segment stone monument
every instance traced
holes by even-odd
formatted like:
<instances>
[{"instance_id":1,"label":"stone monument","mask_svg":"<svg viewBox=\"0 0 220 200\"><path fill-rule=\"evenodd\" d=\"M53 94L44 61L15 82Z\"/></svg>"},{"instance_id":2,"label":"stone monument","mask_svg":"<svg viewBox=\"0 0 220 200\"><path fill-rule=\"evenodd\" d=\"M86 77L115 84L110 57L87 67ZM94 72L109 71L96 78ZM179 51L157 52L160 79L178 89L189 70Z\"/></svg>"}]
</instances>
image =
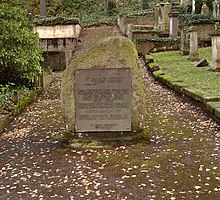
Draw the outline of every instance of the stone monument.
<instances>
[{"instance_id":1,"label":"stone monument","mask_svg":"<svg viewBox=\"0 0 220 200\"><path fill-rule=\"evenodd\" d=\"M78 134L79 133L83 133L84 135L95 132L101 133L104 132L118 132L120 131L136 133L143 128L146 114L144 110L145 104L144 86L142 78L141 71L138 60L138 55L133 43L127 38L116 36L107 38L79 55L73 63L69 65L62 75L61 94L61 106L68 131Z\"/></svg>"},{"instance_id":2,"label":"stone monument","mask_svg":"<svg viewBox=\"0 0 220 200\"><path fill-rule=\"evenodd\" d=\"M181 31L181 54L184 55L188 55L189 53L189 43L187 39L186 30L184 26Z\"/></svg>"},{"instance_id":3,"label":"stone monument","mask_svg":"<svg viewBox=\"0 0 220 200\"><path fill-rule=\"evenodd\" d=\"M209 12L209 7L207 5L207 0L203 0L202 2L203 4L201 10L201 14L208 14Z\"/></svg>"},{"instance_id":4,"label":"stone monument","mask_svg":"<svg viewBox=\"0 0 220 200\"><path fill-rule=\"evenodd\" d=\"M176 7L176 6L175 2L172 2L171 5L170 13L168 14L170 18L170 25L169 36L172 37L176 37L178 36L179 28L179 21L178 16L179 18L179 13Z\"/></svg>"},{"instance_id":5,"label":"stone monument","mask_svg":"<svg viewBox=\"0 0 220 200\"><path fill-rule=\"evenodd\" d=\"M211 34L212 40L212 54L211 69L214 71L220 71L220 26L218 22L216 24L215 31Z\"/></svg>"},{"instance_id":6,"label":"stone monument","mask_svg":"<svg viewBox=\"0 0 220 200\"><path fill-rule=\"evenodd\" d=\"M220 13L220 0L215 0L213 3L213 16L215 17L219 17Z\"/></svg>"},{"instance_id":7,"label":"stone monument","mask_svg":"<svg viewBox=\"0 0 220 200\"><path fill-rule=\"evenodd\" d=\"M191 26L189 30L190 36L190 47L189 58L191 61L195 61L198 60L199 57L198 52L198 42L197 27L195 26Z\"/></svg>"}]
</instances>

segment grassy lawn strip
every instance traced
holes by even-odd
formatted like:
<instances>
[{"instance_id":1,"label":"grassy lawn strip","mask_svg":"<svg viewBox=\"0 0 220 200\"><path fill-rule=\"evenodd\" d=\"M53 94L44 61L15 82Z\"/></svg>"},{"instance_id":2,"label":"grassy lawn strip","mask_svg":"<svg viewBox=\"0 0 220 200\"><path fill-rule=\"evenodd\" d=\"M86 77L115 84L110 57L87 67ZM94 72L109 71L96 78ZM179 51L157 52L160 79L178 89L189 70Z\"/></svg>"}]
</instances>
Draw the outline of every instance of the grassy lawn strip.
<instances>
[{"instance_id":1,"label":"grassy lawn strip","mask_svg":"<svg viewBox=\"0 0 220 200\"><path fill-rule=\"evenodd\" d=\"M187 87L196 89L201 91L211 96L220 96L220 72L213 72L210 70L210 66L206 67L194 67L194 63L187 60L188 56L184 56L180 55L179 51L170 51L168 52L164 52L156 53L152 54L155 63L159 65L161 70L167 75L182 81L186 83ZM205 58L210 64L211 58L211 48L200 48L199 51L200 58Z\"/></svg>"}]
</instances>

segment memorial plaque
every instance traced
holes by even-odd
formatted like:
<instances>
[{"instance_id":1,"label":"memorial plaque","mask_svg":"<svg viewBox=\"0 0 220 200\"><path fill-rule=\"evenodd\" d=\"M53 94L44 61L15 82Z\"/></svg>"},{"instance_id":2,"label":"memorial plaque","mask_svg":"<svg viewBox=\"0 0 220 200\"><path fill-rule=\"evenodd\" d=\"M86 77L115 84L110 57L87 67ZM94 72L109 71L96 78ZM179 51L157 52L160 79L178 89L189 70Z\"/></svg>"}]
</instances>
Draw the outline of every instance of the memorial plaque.
<instances>
[{"instance_id":1,"label":"memorial plaque","mask_svg":"<svg viewBox=\"0 0 220 200\"><path fill-rule=\"evenodd\" d=\"M80 69L75 71L75 87L76 95L75 93L76 103L76 132L86 132L109 131L131 131L131 72L130 68L105 68L103 69Z\"/></svg>"}]
</instances>

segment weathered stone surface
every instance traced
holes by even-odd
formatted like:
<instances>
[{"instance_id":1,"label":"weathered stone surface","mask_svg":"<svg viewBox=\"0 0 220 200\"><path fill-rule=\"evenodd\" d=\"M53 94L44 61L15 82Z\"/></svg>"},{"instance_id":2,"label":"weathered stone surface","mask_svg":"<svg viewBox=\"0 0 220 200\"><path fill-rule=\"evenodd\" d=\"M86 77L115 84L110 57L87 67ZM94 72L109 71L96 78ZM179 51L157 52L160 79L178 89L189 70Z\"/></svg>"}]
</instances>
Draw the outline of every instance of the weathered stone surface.
<instances>
[{"instance_id":1,"label":"weathered stone surface","mask_svg":"<svg viewBox=\"0 0 220 200\"><path fill-rule=\"evenodd\" d=\"M66 25L51 25L45 26L41 25L34 27L33 31L39 35L40 39L59 38L79 38L79 37L81 30L81 26L78 24L70 24Z\"/></svg>"},{"instance_id":2,"label":"weathered stone surface","mask_svg":"<svg viewBox=\"0 0 220 200\"><path fill-rule=\"evenodd\" d=\"M138 56L137 52L134 45L129 39L122 37L114 36L116 37L110 37L105 39L96 45L92 47L83 53L80 54L73 63L69 65L62 75L61 94L61 105L63 112L64 118L66 122L69 131L75 131L76 120L75 115L76 115L75 100L75 90L74 86L75 78L75 73L76 69L103 68L131 68L132 78L132 113L131 111L132 119L132 131L134 132L139 130L146 120L144 109L145 105L145 98L144 87L141 70L139 65Z\"/></svg>"},{"instance_id":3,"label":"weathered stone surface","mask_svg":"<svg viewBox=\"0 0 220 200\"><path fill-rule=\"evenodd\" d=\"M206 106L207 110L212 114L214 114L214 111L218 108L220 108L220 102L219 101L217 102L208 102Z\"/></svg>"},{"instance_id":4,"label":"weathered stone surface","mask_svg":"<svg viewBox=\"0 0 220 200\"><path fill-rule=\"evenodd\" d=\"M209 65L206 59L201 59L193 66L198 67L204 67Z\"/></svg>"}]
</instances>

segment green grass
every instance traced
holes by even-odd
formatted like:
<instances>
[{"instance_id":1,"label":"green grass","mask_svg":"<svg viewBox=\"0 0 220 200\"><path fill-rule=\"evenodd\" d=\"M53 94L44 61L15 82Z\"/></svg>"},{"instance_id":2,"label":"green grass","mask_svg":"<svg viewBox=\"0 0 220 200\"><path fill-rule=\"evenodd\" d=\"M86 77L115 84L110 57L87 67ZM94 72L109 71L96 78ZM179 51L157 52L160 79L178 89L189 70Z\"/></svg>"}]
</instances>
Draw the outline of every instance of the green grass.
<instances>
[{"instance_id":1,"label":"green grass","mask_svg":"<svg viewBox=\"0 0 220 200\"><path fill-rule=\"evenodd\" d=\"M211 71L210 66L205 67L201 67L199 68L194 66L194 63L189 61L187 56L181 56L179 52L180 51L171 51L167 52L163 52L157 53L152 54L153 57L155 62L159 65L161 70L164 71L165 74L178 79L182 81L187 84L189 88L193 88L197 90L200 90L206 93L211 96L220 95L220 72L215 72ZM205 58L210 64L211 58L211 49L210 47L208 48L203 48L199 49L199 57L201 58Z\"/></svg>"}]
</instances>

